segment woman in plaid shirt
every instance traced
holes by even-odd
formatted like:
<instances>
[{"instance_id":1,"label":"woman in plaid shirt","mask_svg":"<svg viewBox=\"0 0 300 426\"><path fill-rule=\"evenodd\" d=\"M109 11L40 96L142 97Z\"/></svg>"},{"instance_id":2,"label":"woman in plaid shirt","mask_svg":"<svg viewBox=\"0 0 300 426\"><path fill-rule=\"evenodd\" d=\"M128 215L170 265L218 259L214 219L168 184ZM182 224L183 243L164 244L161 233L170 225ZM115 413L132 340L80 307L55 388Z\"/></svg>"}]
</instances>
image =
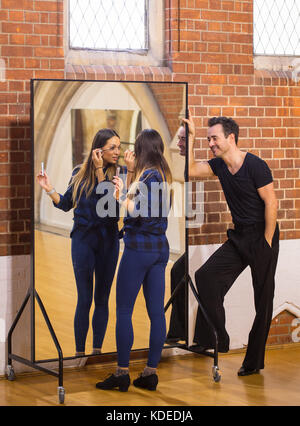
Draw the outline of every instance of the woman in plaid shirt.
<instances>
[{"instance_id":1,"label":"woman in plaid shirt","mask_svg":"<svg viewBox=\"0 0 300 426\"><path fill-rule=\"evenodd\" d=\"M132 323L132 315L135 302L142 284L147 310L151 325L150 331L149 352L147 365L139 377L132 382L136 386L155 391L158 381L156 369L160 359L166 335L166 325L164 309L165 277L165 270L169 256L169 245L165 234L168 222L167 217L170 208L171 200L170 193L168 189L172 181L171 171L163 154L164 150L164 145L161 137L157 131L152 129L145 129L136 138L134 154L126 151L125 158L127 169L127 185L131 183L129 190L123 198L122 204L127 211L127 215L124 219L124 237L125 249L120 263L117 280L117 312L116 335L118 358L118 366L116 372L102 382L97 383L96 387L102 389L111 389L118 387L120 391L127 391L130 384L129 369L129 359L134 337ZM115 194L116 198L122 193L123 184L120 178L115 177L114 181L116 189Z\"/></svg>"}]
</instances>

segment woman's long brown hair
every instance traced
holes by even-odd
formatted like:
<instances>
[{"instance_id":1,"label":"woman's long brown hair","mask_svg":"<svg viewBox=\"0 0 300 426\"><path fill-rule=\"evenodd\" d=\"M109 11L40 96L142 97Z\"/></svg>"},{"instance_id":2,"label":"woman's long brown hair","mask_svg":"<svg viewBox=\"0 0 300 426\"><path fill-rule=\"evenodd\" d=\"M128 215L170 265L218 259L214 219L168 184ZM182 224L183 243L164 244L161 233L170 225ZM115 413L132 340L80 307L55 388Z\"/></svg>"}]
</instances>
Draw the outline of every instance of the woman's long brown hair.
<instances>
[{"instance_id":1,"label":"woman's long brown hair","mask_svg":"<svg viewBox=\"0 0 300 426\"><path fill-rule=\"evenodd\" d=\"M135 142L135 154L136 160L135 171L133 181L138 181L141 175L148 169L156 169L161 175L163 180L170 184L172 183L172 176L171 171L167 162L164 156L164 144L162 139L160 135L156 130L152 129L146 129L139 133Z\"/></svg>"},{"instance_id":2,"label":"woman's long brown hair","mask_svg":"<svg viewBox=\"0 0 300 426\"><path fill-rule=\"evenodd\" d=\"M96 179L95 168L92 158L92 151L95 149L103 148L106 144L109 139L115 136L119 137L115 131L111 129L100 129L96 134L93 140L92 146L89 154L85 161L80 165L77 173L73 177L70 183L73 187L72 198L74 207L76 206L84 190L87 198L91 195L91 194L96 183ZM116 165L112 164L109 164L106 173L110 181L116 173Z\"/></svg>"}]
</instances>

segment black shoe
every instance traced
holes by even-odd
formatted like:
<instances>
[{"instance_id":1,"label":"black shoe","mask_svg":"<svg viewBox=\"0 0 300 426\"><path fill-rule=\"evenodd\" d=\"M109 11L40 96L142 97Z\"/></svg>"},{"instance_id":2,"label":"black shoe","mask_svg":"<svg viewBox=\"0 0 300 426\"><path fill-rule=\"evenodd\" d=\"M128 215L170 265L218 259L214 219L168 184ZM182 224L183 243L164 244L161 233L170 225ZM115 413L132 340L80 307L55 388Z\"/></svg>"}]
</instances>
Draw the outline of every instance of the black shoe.
<instances>
[{"instance_id":1,"label":"black shoe","mask_svg":"<svg viewBox=\"0 0 300 426\"><path fill-rule=\"evenodd\" d=\"M95 386L99 389L106 390L111 390L117 387L119 388L119 391L124 392L128 391L128 388L130 384L130 379L129 374L117 376L116 377L113 373L111 376L106 379L102 382L98 382Z\"/></svg>"},{"instance_id":2,"label":"black shoe","mask_svg":"<svg viewBox=\"0 0 300 426\"><path fill-rule=\"evenodd\" d=\"M181 340L180 338L172 337L170 338L166 338L165 343L169 345L175 344Z\"/></svg>"},{"instance_id":3,"label":"black shoe","mask_svg":"<svg viewBox=\"0 0 300 426\"><path fill-rule=\"evenodd\" d=\"M258 369L248 369L243 366L239 369L239 370L237 374L239 375L237 376L246 376L254 374L257 374L261 371Z\"/></svg>"},{"instance_id":4,"label":"black shoe","mask_svg":"<svg viewBox=\"0 0 300 426\"><path fill-rule=\"evenodd\" d=\"M138 387L153 391L155 391L158 383L158 378L157 374L153 374L146 376L142 376L142 373L138 378L133 381L133 385L136 387Z\"/></svg>"}]
</instances>

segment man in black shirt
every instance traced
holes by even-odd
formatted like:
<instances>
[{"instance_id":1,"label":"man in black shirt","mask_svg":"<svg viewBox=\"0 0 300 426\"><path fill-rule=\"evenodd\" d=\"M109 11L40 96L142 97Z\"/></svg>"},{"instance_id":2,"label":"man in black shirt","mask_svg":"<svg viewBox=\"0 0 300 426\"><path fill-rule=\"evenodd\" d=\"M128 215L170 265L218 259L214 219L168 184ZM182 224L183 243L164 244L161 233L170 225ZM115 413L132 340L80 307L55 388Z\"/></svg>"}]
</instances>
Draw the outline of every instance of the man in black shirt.
<instances>
[{"instance_id":1,"label":"man in black shirt","mask_svg":"<svg viewBox=\"0 0 300 426\"><path fill-rule=\"evenodd\" d=\"M231 212L234 228L227 231L228 240L215 252L195 274L195 280L201 302L217 331L220 352L227 352L229 348L229 337L225 328L225 313L223 305L224 297L236 279L247 266L251 268L256 314L249 336L247 351L242 366L238 372L239 377L256 373L264 367L265 346L272 318L274 290L274 277L277 263L279 248L279 229L277 223L277 202L274 190L271 171L265 162L255 155L240 150L237 145L239 132L239 126L234 120L224 117L215 117L210 119L208 123L208 144L214 155L212 160L195 162L193 148L195 136L195 130L192 117L186 121L189 127L189 176L195 178L204 178L218 176L228 205ZM214 336L198 309L198 319L201 323L201 327L196 328L194 340L205 348L214 348Z\"/></svg>"}]
</instances>

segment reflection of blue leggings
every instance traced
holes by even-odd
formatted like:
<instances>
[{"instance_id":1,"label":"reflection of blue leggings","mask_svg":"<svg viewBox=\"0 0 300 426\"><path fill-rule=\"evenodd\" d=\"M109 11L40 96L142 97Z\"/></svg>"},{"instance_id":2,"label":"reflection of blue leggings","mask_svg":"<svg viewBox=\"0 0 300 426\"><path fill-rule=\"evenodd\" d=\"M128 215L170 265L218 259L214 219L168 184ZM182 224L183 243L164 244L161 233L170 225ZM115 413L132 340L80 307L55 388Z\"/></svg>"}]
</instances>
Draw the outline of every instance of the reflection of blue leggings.
<instances>
[{"instance_id":1,"label":"reflection of blue leggings","mask_svg":"<svg viewBox=\"0 0 300 426\"><path fill-rule=\"evenodd\" d=\"M148 314L151 323L150 334L148 362L147 366L156 368L159 362L166 335L166 324L164 310L165 278L165 270L169 255L169 249L159 252L154 252L138 251L125 247L118 271L117 286L117 313L116 336L118 356L118 365L121 367L129 367L130 352L133 342L132 312L140 288L143 282L143 290Z\"/></svg>"},{"instance_id":2,"label":"reflection of blue leggings","mask_svg":"<svg viewBox=\"0 0 300 426\"><path fill-rule=\"evenodd\" d=\"M111 287L117 263L119 250L118 230L103 226L96 229L90 230L87 233L80 229L76 229L72 235L72 259L77 288L78 296L74 322L76 349L77 352L85 352L85 344L89 326L89 313L92 302L93 294L93 276L95 271L95 284L94 299L95 307L92 321L93 335L93 348L101 348L106 330L108 318L108 301Z\"/></svg>"}]
</instances>

